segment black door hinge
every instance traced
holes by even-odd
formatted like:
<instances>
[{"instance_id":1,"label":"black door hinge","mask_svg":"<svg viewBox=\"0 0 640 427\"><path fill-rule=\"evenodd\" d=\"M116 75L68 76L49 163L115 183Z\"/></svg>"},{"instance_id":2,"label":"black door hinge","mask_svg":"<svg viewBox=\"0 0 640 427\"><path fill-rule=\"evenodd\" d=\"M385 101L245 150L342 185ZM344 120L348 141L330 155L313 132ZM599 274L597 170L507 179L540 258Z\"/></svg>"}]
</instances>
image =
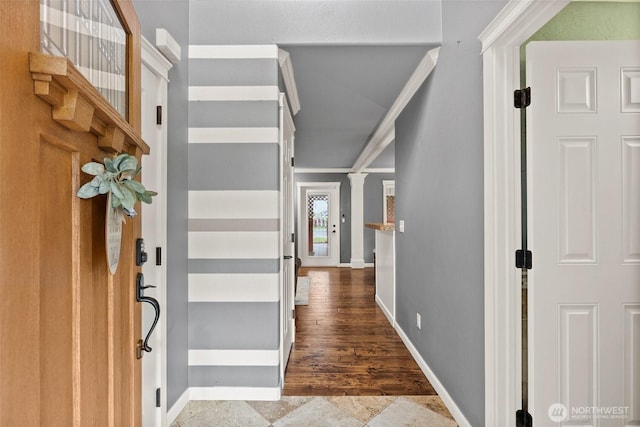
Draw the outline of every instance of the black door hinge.
<instances>
[{"instance_id":1,"label":"black door hinge","mask_svg":"<svg viewBox=\"0 0 640 427\"><path fill-rule=\"evenodd\" d=\"M162 123L162 107L163 106L159 105L156 108L156 123L157 125L161 125Z\"/></svg>"},{"instance_id":2,"label":"black door hinge","mask_svg":"<svg viewBox=\"0 0 640 427\"><path fill-rule=\"evenodd\" d=\"M161 407L161 390L162 389L158 388L156 390L156 406L157 408Z\"/></svg>"},{"instance_id":3,"label":"black door hinge","mask_svg":"<svg viewBox=\"0 0 640 427\"><path fill-rule=\"evenodd\" d=\"M532 427L533 425L532 416L527 412L529 411L523 410L521 409L516 412L516 427Z\"/></svg>"},{"instance_id":4,"label":"black door hinge","mask_svg":"<svg viewBox=\"0 0 640 427\"><path fill-rule=\"evenodd\" d=\"M515 257L516 259L516 268L521 268L519 269L525 268L529 270L532 269L532 252L528 250L523 250L521 249L516 251Z\"/></svg>"},{"instance_id":5,"label":"black door hinge","mask_svg":"<svg viewBox=\"0 0 640 427\"><path fill-rule=\"evenodd\" d=\"M531 89L532 88L528 87L523 89L518 89L514 91L514 107L520 109L528 107L531 103Z\"/></svg>"},{"instance_id":6,"label":"black door hinge","mask_svg":"<svg viewBox=\"0 0 640 427\"><path fill-rule=\"evenodd\" d=\"M291 242L294 243L295 243L295 233L291 233Z\"/></svg>"},{"instance_id":7,"label":"black door hinge","mask_svg":"<svg viewBox=\"0 0 640 427\"><path fill-rule=\"evenodd\" d=\"M162 248L160 247L156 247L156 266L161 266L162 264Z\"/></svg>"},{"instance_id":8,"label":"black door hinge","mask_svg":"<svg viewBox=\"0 0 640 427\"><path fill-rule=\"evenodd\" d=\"M295 162L294 157L291 157L291 162L290 160L291 167L294 167L295 166Z\"/></svg>"}]
</instances>

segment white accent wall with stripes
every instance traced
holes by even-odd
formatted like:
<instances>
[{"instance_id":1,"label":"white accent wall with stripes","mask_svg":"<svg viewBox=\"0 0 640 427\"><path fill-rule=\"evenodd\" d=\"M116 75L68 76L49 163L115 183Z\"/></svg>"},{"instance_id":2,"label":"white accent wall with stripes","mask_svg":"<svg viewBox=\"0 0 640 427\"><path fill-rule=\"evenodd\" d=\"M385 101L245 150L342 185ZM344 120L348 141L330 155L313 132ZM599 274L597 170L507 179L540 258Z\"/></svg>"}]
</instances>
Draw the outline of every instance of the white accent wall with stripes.
<instances>
[{"instance_id":1,"label":"white accent wall with stripes","mask_svg":"<svg viewBox=\"0 0 640 427\"><path fill-rule=\"evenodd\" d=\"M234 399L277 399L280 395L279 362L279 269L281 253L279 168L279 76L278 47L274 45L229 46L193 45L189 49L189 182L188 297L189 301L188 354L190 395L192 399L220 398Z\"/></svg>"}]
</instances>

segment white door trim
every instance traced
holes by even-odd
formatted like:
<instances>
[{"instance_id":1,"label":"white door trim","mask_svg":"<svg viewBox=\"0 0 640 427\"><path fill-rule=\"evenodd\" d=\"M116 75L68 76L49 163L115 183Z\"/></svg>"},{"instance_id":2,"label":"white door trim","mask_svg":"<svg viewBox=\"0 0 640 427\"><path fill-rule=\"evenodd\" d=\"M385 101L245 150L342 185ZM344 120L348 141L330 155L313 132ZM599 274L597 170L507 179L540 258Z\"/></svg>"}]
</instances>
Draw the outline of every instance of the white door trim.
<instances>
[{"instance_id":1,"label":"white door trim","mask_svg":"<svg viewBox=\"0 0 640 427\"><path fill-rule=\"evenodd\" d=\"M164 106L162 110L162 119L163 125L157 132L158 145L161 149L160 157L162 164L162 175L158 187L153 189L163 196L156 203L160 203L159 209L163 213L158 219L164 226L159 227L160 231L157 236L157 244L163 248L163 253L164 260L159 268L162 284L156 289L154 294L160 305L162 311L154 334L159 334L158 342L163 345L154 344L153 351L159 353L160 367L158 374L159 386L161 390L160 397L160 423L162 427L167 426L167 403L166 396L167 392L166 335L167 330L166 315L167 300L166 295L167 275L166 268L167 238L166 234L167 190L167 170L166 166L167 152L167 107L168 101L167 97L168 73L172 65L152 44L142 37L141 42L142 46L141 53L142 64L158 77L160 82L159 87L155 88L158 92L159 104ZM155 251L155 248L147 248L147 253L151 250ZM142 331L145 335L147 331Z\"/></svg>"},{"instance_id":2,"label":"white door trim","mask_svg":"<svg viewBox=\"0 0 640 427\"><path fill-rule=\"evenodd\" d=\"M519 172L520 152L520 114L512 106L513 92L520 84L519 46L568 4L570 0L511 0L479 36L482 43L483 60L484 116L484 150L485 308L485 425L506 426L513 425L516 410L520 408L521 393L520 388L520 275L514 264L514 254L519 245L521 224L519 208L520 204Z\"/></svg>"},{"instance_id":3,"label":"white door trim","mask_svg":"<svg viewBox=\"0 0 640 427\"><path fill-rule=\"evenodd\" d=\"M283 256L288 255L295 256L295 239L288 240L289 233L295 233L295 188L293 184L295 176L292 163L286 164L287 160L294 159L295 127L288 102L284 93L280 93L279 106L280 140L279 144L281 152L280 159L280 168L282 172L279 177L280 187L280 227L281 233L280 240L281 244L279 284L280 316L280 332L279 353L280 375L280 388L284 389L285 379L285 373L291 350L287 337L287 332L290 327L292 338L292 344L295 340L295 320L292 313L294 307L294 296L295 283L288 283L285 276L285 262L289 262L293 269L290 273L291 282L295 281L295 259L285 261ZM286 199L285 177L287 173L290 180L288 184L291 191L291 200ZM288 228L285 219L288 212L290 216L290 228Z\"/></svg>"},{"instance_id":4,"label":"white door trim","mask_svg":"<svg viewBox=\"0 0 640 427\"><path fill-rule=\"evenodd\" d=\"M297 247L298 253L298 257L302 259L304 266L306 257L303 254L304 249L308 243L303 225L303 221L306 217L306 201L304 197L306 190L324 190L337 192L337 206L332 206L331 210L336 212L338 218L336 218L337 232L336 238L337 242L336 247L336 261L334 266L339 266L340 262L340 250L341 242L340 234L341 222L339 221L340 203L340 192L341 182L296 182L297 214L297 230L298 242Z\"/></svg>"}]
</instances>

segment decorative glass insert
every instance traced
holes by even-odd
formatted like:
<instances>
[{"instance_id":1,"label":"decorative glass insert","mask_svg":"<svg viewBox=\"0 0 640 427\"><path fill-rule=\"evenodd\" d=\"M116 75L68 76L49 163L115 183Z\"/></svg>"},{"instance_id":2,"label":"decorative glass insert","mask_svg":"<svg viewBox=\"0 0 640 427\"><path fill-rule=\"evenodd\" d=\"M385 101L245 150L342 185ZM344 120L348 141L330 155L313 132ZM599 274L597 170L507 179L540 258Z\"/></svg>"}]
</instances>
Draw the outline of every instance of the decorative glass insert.
<instances>
[{"instance_id":1,"label":"decorative glass insert","mask_svg":"<svg viewBox=\"0 0 640 427\"><path fill-rule=\"evenodd\" d=\"M113 5L109 0L40 0L41 42L41 52L68 58L122 116L127 117L127 88L126 33Z\"/></svg>"},{"instance_id":2,"label":"decorative glass insert","mask_svg":"<svg viewBox=\"0 0 640 427\"><path fill-rule=\"evenodd\" d=\"M391 180L383 180L383 219L385 224L395 224L395 181Z\"/></svg>"},{"instance_id":3,"label":"decorative glass insert","mask_svg":"<svg viewBox=\"0 0 640 427\"><path fill-rule=\"evenodd\" d=\"M320 256L324 257L329 256L329 231L328 224L329 198L329 194L314 194L307 197L308 223L308 234L309 238L308 251L308 256Z\"/></svg>"},{"instance_id":4,"label":"decorative glass insert","mask_svg":"<svg viewBox=\"0 0 640 427\"><path fill-rule=\"evenodd\" d=\"M385 223L394 224L395 222L395 196L391 195L387 195L386 198L386 212Z\"/></svg>"}]
</instances>

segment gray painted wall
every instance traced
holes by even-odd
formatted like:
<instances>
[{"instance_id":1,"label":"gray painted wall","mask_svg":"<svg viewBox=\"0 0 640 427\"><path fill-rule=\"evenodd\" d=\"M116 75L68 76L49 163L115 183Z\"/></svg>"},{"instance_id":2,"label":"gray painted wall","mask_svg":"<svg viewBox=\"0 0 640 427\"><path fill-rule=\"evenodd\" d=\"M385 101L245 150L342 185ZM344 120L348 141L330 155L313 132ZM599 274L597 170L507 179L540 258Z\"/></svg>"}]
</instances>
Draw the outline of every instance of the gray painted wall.
<instances>
[{"instance_id":1,"label":"gray painted wall","mask_svg":"<svg viewBox=\"0 0 640 427\"><path fill-rule=\"evenodd\" d=\"M300 183L309 182L340 182L340 216L344 215L345 222L341 224L341 244L340 263L349 263L351 256L351 194L350 181L347 174L337 174L315 173L313 174L296 174L296 182ZM394 174L368 174L365 180L364 197L364 222L382 222L382 180L394 180ZM371 229L365 228L364 235L364 258L366 263L373 263L373 250L375 246L375 231Z\"/></svg>"},{"instance_id":2,"label":"gray painted wall","mask_svg":"<svg viewBox=\"0 0 640 427\"><path fill-rule=\"evenodd\" d=\"M440 1L390 0L335 0L331 1L313 0L300 1L296 0L262 1L250 0L191 0L192 7L191 22L191 44L264 44L268 43L285 44L358 44L363 43L376 44L440 42L441 38Z\"/></svg>"},{"instance_id":3,"label":"gray painted wall","mask_svg":"<svg viewBox=\"0 0 640 427\"><path fill-rule=\"evenodd\" d=\"M187 293L187 225L188 220L187 167L187 143L188 109L187 92L189 69L186 57L188 41L188 23L189 3L181 1L155 1L135 0L134 4L140 20L143 35L153 44L155 40L155 28L166 28L180 45L183 53L182 61L174 66L169 73L168 137L168 190L167 199L168 213L167 246L164 257L167 267L167 307L163 308L167 321L167 407L171 408L188 387L188 350L187 333L188 316Z\"/></svg>"},{"instance_id":4,"label":"gray painted wall","mask_svg":"<svg viewBox=\"0 0 640 427\"><path fill-rule=\"evenodd\" d=\"M396 220L406 220L406 233L396 233L397 257L397 321L472 425L484 426L484 366L483 225L483 140L482 57L477 36L504 5L505 1L443 0L443 44L435 70L396 122ZM415 323L416 312L422 315L422 329L418 330Z\"/></svg>"}]
</instances>

